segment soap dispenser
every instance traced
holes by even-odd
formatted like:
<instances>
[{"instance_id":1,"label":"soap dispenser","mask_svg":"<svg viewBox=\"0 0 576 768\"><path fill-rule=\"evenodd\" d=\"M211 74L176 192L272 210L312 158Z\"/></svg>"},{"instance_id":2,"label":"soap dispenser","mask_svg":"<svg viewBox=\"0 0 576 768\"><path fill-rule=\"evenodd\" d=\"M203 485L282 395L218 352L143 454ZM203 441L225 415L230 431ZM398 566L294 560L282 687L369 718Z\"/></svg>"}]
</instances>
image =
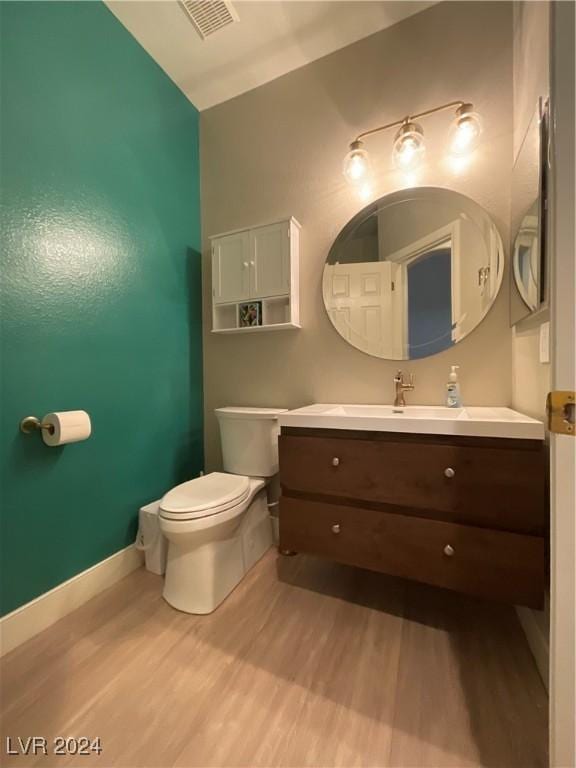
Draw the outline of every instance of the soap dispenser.
<instances>
[{"instance_id":1,"label":"soap dispenser","mask_svg":"<svg viewBox=\"0 0 576 768\"><path fill-rule=\"evenodd\" d=\"M450 374L449 375L449 379L446 385L447 394L446 397L446 405L450 408L458 408L462 407L462 402L457 370L459 369L459 365L452 365Z\"/></svg>"}]
</instances>

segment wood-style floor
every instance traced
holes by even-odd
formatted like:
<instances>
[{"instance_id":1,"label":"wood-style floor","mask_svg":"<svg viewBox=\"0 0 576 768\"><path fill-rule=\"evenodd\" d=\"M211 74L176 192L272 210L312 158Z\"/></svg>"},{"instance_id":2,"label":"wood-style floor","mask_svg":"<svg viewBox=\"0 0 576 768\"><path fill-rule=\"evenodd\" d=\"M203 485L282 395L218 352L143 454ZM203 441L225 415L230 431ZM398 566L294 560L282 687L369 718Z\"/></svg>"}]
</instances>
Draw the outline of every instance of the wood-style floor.
<instances>
[{"instance_id":1,"label":"wood-style floor","mask_svg":"<svg viewBox=\"0 0 576 768\"><path fill-rule=\"evenodd\" d=\"M525 768L547 765L547 698L513 609L306 557L282 558L271 550L216 612L206 618L175 612L161 598L162 579L141 569L2 659L2 765L145 766L151 768L174 766L385 766L427 768L482 766ZM103 750L99 757L6 757L5 736L100 736Z\"/></svg>"}]
</instances>

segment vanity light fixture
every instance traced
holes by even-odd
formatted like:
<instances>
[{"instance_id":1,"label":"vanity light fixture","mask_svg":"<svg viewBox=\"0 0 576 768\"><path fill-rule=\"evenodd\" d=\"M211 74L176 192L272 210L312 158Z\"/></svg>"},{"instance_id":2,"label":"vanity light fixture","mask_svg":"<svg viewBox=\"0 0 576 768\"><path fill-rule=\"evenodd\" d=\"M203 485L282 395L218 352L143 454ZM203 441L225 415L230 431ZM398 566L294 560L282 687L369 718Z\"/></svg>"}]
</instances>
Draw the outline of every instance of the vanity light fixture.
<instances>
[{"instance_id":1,"label":"vanity light fixture","mask_svg":"<svg viewBox=\"0 0 576 768\"><path fill-rule=\"evenodd\" d=\"M456 114L450 130L450 147L452 152L461 155L475 148L482 130L481 120L470 102L453 101L433 108L360 133L350 145L349 151L344 160L343 172L348 182L355 186L366 181L371 172L371 163L368 153L364 148L364 140L368 137L394 127L399 128L394 141L393 156L394 164L399 170L412 171L422 162L425 152L424 132L422 127L416 120L444 110L456 108Z\"/></svg>"}]
</instances>

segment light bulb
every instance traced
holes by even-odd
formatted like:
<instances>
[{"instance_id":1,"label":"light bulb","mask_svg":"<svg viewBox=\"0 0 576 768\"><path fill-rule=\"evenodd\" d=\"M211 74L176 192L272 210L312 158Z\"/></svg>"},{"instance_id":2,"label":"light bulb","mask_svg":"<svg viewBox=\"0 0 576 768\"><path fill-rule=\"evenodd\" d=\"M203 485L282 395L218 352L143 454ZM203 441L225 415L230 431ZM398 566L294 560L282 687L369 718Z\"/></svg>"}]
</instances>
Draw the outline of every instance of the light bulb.
<instances>
[{"instance_id":1,"label":"light bulb","mask_svg":"<svg viewBox=\"0 0 576 768\"><path fill-rule=\"evenodd\" d=\"M413 170L421 164L425 153L425 146L422 127L417 124L407 121L401 127L396 136L393 152L393 158L395 166L400 170L405 171Z\"/></svg>"},{"instance_id":2,"label":"light bulb","mask_svg":"<svg viewBox=\"0 0 576 768\"><path fill-rule=\"evenodd\" d=\"M344 159L343 168L343 173L348 182L354 185L364 181L370 176L371 170L371 165L369 155L362 147L362 141L355 141L350 146L350 150Z\"/></svg>"},{"instance_id":3,"label":"light bulb","mask_svg":"<svg viewBox=\"0 0 576 768\"><path fill-rule=\"evenodd\" d=\"M458 108L455 119L450 130L449 142L451 152L457 155L461 155L471 151L477 146L482 130L481 120L478 114L474 112L472 104L465 104Z\"/></svg>"}]
</instances>

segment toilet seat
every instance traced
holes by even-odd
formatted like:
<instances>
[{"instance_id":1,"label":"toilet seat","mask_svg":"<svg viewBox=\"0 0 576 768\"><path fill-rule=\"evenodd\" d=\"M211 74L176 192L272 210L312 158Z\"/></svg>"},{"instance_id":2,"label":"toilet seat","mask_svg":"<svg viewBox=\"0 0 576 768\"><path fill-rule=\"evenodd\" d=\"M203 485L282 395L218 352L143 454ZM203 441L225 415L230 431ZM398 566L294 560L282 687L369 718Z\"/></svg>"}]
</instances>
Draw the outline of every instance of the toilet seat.
<instances>
[{"instance_id":1,"label":"toilet seat","mask_svg":"<svg viewBox=\"0 0 576 768\"><path fill-rule=\"evenodd\" d=\"M160 503L160 517L169 520L190 520L212 516L241 505L249 497L251 488L250 479L246 476L215 472L181 484L175 487L164 496Z\"/></svg>"}]
</instances>

